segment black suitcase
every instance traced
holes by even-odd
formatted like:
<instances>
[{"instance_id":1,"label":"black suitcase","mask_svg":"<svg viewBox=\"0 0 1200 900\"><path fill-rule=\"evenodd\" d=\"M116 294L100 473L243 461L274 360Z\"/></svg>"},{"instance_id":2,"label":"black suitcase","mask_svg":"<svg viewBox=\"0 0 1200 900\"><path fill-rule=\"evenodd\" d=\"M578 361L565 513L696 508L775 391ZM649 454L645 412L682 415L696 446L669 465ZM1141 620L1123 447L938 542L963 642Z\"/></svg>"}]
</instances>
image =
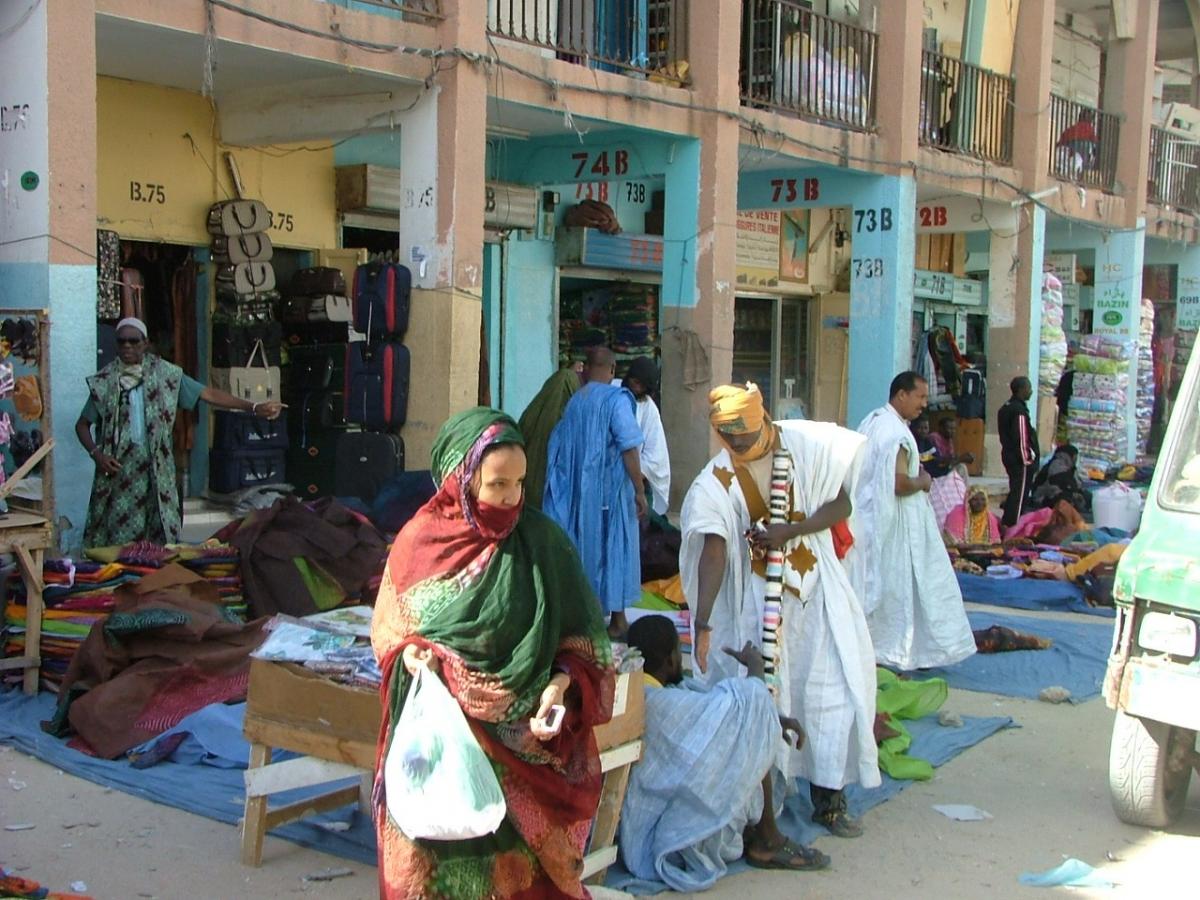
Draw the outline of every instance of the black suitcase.
<instances>
[{"instance_id":1,"label":"black suitcase","mask_svg":"<svg viewBox=\"0 0 1200 900\"><path fill-rule=\"evenodd\" d=\"M323 390L333 386L341 388L344 381L344 372L346 351L344 343L330 345L308 345L289 348L286 381L290 392L307 392L315 390Z\"/></svg>"},{"instance_id":2,"label":"black suitcase","mask_svg":"<svg viewBox=\"0 0 1200 900\"><path fill-rule=\"evenodd\" d=\"M334 322L283 322L284 344L289 347L310 346L326 344L345 344L349 337L349 328L346 323Z\"/></svg>"},{"instance_id":3,"label":"black suitcase","mask_svg":"<svg viewBox=\"0 0 1200 900\"><path fill-rule=\"evenodd\" d=\"M212 449L209 458L209 489L218 493L233 493L247 488L286 483L286 451L279 449L257 450L230 450Z\"/></svg>"},{"instance_id":4,"label":"black suitcase","mask_svg":"<svg viewBox=\"0 0 1200 900\"><path fill-rule=\"evenodd\" d=\"M335 481L335 495L341 497L356 497L368 503L374 500L382 486L398 474L404 471L405 460L404 441L399 435L381 432L345 432L339 437L336 448Z\"/></svg>"},{"instance_id":5,"label":"black suitcase","mask_svg":"<svg viewBox=\"0 0 1200 900\"><path fill-rule=\"evenodd\" d=\"M310 499L334 495L336 471L335 457L338 438L345 433L340 430L316 430L307 432L301 440L294 443L287 453L286 463L287 479L301 498Z\"/></svg>"},{"instance_id":6,"label":"black suitcase","mask_svg":"<svg viewBox=\"0 0 1200 900\"><path fill-rule=\"evenodd\" d=\"M277 366L281 364L282 326L276 321L233 322L214 320L212 324L212 368L227 368L246 365L257 341L262 341L267 357L268 365Z\"/></svg>"},{"instance_id":7,"label":"black suitcase","mask_svg":"<svg viewBox=\"0 0 1200 900\"><path fill-rule=\"evenodd\" d=\"M302 443L308 434L331 429L346 429L344 394L339 390L313 390L289 394L289 404L292 415L289 420L293 444L298 440Z\"/></svg>"},{"instance_id":8,"label":"black suitcase","mask_svg":"<svg viewBox=\"0 0 1200 900\"><path fill-rule=\"evenodd\" d=\"M310 267L297 270L292 278L287 292L289 297L303 297L333 294L345 296L347 287L344 275L340 269L332 267Z\"/></svg>"},{"instance_id":9,"label":"black suitcase","mask_svg":"<svg viewBox=\"0 0 1200 900\"><path fill-rule=\"evenodd\" d=\"M345 362L345 388L347 421L375 429L397 428L403 425L406 419L411 363L409 349L402 344L357 342L346 345Z\"/></svg>"},{"instance_id":10,"label":"black suitcase","mask_svg":"<svg viewBox=\"0 0 1200 900\"><path fill-rule=\"evenodd\" d=\"M226 451L249 450L285 450L289 445L286 410L277 419L270 420L256 416L248 412L220 410L214 413L214 429L213 448Z\"/></svg>"}]
</instances>

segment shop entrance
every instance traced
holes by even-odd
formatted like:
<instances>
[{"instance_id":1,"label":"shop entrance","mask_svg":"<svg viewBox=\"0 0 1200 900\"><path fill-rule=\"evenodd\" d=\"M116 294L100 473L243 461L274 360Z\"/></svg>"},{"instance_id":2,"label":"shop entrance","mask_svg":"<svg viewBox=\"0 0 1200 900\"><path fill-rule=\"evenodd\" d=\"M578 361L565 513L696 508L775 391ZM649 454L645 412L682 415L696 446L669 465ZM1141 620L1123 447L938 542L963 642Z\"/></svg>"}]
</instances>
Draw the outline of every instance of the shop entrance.
<instances>
[{"instance_id":1,"label":"shop entrance","mask_svg":"<svg viewBox=\"0 0 1200 900\"><path fill-rule=\"evenodd\" d=\"M754 382L758 385L771 416L776 419L808 418L812 403L811 368L809 362L809 302L807 298L759 294L738 295L735 301L734 344L732 375L734 383Z\"/></svg>"},{"instance_id":2,"label":"shop entrance","mask_svg":"<svg viewBox=\"0 0 1200 900\"><path fill-rule=\"evenodd\" d=\"M560 268L558 272L558 367L565 367L583 359L588 349L595 346L608 346L613 350L617 363L617 378L623 378L631 361L644 355L658 361L660 357L660 277L640 272Z\"/></svg>"}]
</instances>

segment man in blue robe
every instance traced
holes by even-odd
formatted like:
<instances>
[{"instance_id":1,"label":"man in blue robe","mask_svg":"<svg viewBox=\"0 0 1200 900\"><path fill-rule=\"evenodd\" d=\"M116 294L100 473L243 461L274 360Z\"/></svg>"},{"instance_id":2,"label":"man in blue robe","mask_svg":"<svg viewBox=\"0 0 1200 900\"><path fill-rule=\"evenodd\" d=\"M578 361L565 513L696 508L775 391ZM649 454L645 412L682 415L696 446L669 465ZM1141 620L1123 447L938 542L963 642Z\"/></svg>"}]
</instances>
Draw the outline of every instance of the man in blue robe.
<instances>
[{"instance_id":1,"label":"man in blue robe","mask_svg":"<svg viewBox=\"0 0 1200 900\"><path fill-rule=\"evenodd\" d=\"M644 441L636 420L636 401L627 388L612 386L616 362L610 349L599 346L589 351L585 368L586 384L572 397L550 438L543 509L573 540L604 611L610 615L609 633L622 639L629 628L624 610L638 600L641 593L638 519L646 515L647 507L638 451Z\"/></svg>"}]
</instances>

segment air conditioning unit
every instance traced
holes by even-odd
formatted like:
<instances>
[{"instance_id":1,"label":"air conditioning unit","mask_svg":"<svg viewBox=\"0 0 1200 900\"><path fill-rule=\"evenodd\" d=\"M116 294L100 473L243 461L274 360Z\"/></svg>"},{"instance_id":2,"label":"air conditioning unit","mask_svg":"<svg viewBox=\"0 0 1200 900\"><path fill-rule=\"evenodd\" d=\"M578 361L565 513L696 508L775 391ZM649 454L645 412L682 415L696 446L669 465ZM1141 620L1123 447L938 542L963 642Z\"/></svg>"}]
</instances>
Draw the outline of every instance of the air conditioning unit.
<instances>
[{"instance_id":1,"label":"air conditioning unit","mask_svg":"<svg viewBox=\"0 0 1200 900\"><path fill-rule=\"evenodd\" d=\"M367 164L335 167L336 199L337 210L341 213L398 213L401 208L402 191L401 186L401 174L399 169Z\"/></svg>"},{"instance_id":2,"label":"air conditioning unit","mask_svg":"<svg viewBox=\"0 0 1200 900\"><path fill-rule=\"evenodd\" d=\"M531 186L488 181L485 185L485 200L484 223L485 228L501 230L514 229L527 229L531 230L536 228L539 208L537 189Z\"/></svg>"},{"instance_id":3,"label":"air conditioning unit","mask_svg":"<svg viewBox=\"0 0 1200 900\"><path fill-rule=\"evenodd\" d=\"M1180 103L1171 103L1166 108L1164 116L1164 128L1173 133L1194 140L1200 140L1200 111L1191 105Z\"/></svg>"}]
</instances>

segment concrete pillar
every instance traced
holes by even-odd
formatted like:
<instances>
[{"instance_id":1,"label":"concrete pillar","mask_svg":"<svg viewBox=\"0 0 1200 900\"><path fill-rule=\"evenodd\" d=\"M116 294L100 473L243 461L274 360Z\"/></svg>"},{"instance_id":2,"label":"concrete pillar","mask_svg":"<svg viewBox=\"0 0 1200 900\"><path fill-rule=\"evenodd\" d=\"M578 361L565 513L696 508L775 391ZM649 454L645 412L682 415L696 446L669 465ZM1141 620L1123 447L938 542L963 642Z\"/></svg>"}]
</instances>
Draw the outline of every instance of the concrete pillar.
<instances>
[{"instance_id":1,"label":"concrete pillar","mask_svg":"<svg viewBox=\"0 0 1200 900\"><path fill-rule=\"evenodd\" d=\"M483 68L462 61L439 72L438 85L407 114L401 125L401 168L405 191L401 215L400 248L403 261L413 270L414 286L408 339L416 388L411 392L407 422L403 430L409 468L427 468L432 442L447 417L477 402L483 275L483 236L487 79ZM486 3L482 0L443 0L444 19L438 31L443 44L485 54Z\"/></svg>"},{"instance_id":2,"label":"concrete pillar","mask_svg":"<svg viewBox=\"0 0 1200 900\"><path fill-rule=\"evenodd\" d=\"M914 275L915 215L916 193L912 176L876 176L866 180L856 196L853 213L850 307L849 371L847 425L854 428L871 410L887 402L890 382L897 373L911 368L912 340L912 288Z\"/></svg>"},{"instance_id":3,"label":"concrete pillar","mask_svg":"<svg viewBox=\"0 0 1200 900\"><path fill-rule=\"evenodd\" d=\"M727 116L704 114L708 117L699 144L681 142L679 153L696 154L698 164L670 175L666 188L667 220L676 203L694 206L691 233L696 235L688 249L694 262L694 280L682 282L679 297L664 297L662 348L662 412L672 460L672 508L678 509L692 480L714 452L714 438L708 423L707 394L712 385L728 382L732 368L736 222L738 179L739 123ZM741 33L741 0L712 0L704 15L688 16L690 59L696 105L735 109L739 106L739 42L727 38ZM711 382L689 386L683 384L688 332L694 332L709 358Z\"/></svg>"},{"instance_id":4,"label":"concrete pillar","mask_svg":"<svg viewBox=\"0 0 1200 900\"><path fill-rule=\"evenodd\" d=\"M1107 45L1104 91L1104 109L1122 116L1116 175L1118 189L1126 198L1124 226L1135 226L1145 210L1149 167L1149 130L1152 123L1152 100L1159 0L1143 0L1134 5L1135 31L1131 39L1111 39Z\"/></svg>"},{"instance_id":5,"label":"concrete pillar","mask_svg":"<svg viewBox=\"0 0 1200 900\"><path fill-rule=\"evenodd\" d=\"M96 124L94 3L89 0L45 0L39 5L6 3L0 6L0 82L4 82L3 115L6 126L0 135L0 306L12 309L47 309L51 323L51 376L42 365L43 379L49 382L50 434L56 441L51 467L60 544L69 549L79 546L86 515L93 465L75 439L73 426L87 398L84 378L94 372L96 359L95 253L96 239Z\"/></svg>"},{"instance_id":6,"label":"concrete pillar","mask_svg":"<svg viewBox=\"0 0 1200 900\"><path fill-rule=\"evenodd\" d=\"M1009 382L1019 374L1030 378L1036 390L1039 356L1041 289L1045 235L1045 214L1032 200L1018 209L1016 235L992 234L990 251L987 392L986 468L990 474L1001 474L995 411L1010 397ZM1020 174L1022 190L1032 194L1045 189L1051 180L1047 169L1051 139L1049 118L1043 112L1049 99L1053 35L1054 0L1023 0L1019 7L1013 57L1014 95L1014 130L1019 137L1014 146L1014 166Z\"/></svg>"},{"instance_id":7,"label":"concrete pillar","mask_svg":"<svg viewBox=\"0 0 1200 900\"><path fill-rule=\"evenodd\" d=\"M878 94L876 104L877 131L883 142L881 160L906 165L917 158L920 115L920 87L923 11L922 0L889 0L878 4L874 16L877 21L878 45Z\"/></svg>"},{"instance_id":8,"label":"concrete pillar","mask_svg":"<svg viewBox=\"0 0 1200 900\"><path fill-rule=\"evenodd\" d=\"M1139 222L1138 229L1111 233L1096 247L1093 319L1092 332L1136 344L1139 331L1145 237L1144 222ZM1135 347L1129 367L1129 382L1127 394L1127 445L1126 458L1131 459L1136 451L1136 410L1137 360Z\"/></svg>"}]
</instances>

